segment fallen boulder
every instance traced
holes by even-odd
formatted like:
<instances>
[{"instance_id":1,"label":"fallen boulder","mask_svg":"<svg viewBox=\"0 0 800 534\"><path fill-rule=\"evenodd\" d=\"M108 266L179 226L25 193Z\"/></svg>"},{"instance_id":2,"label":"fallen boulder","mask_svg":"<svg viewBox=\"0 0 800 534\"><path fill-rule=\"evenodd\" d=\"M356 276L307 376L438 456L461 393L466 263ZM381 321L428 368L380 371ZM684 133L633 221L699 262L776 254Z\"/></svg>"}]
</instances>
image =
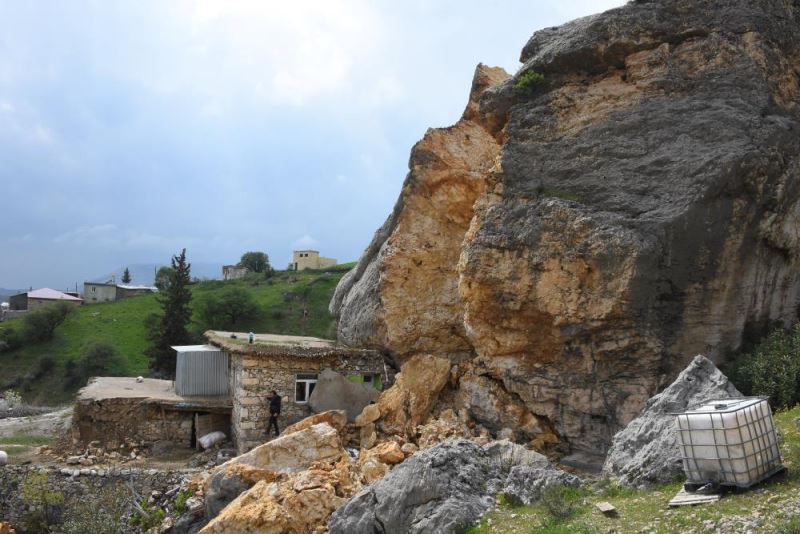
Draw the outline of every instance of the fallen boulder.
<instances>
[{"instance_id":1,"label":"fallen boulder","mask_svg":"<svg viewBox=\"0 0 800 534\"><path fill-rule=\"evenodd\" d=\"M365 488L332 514L328 526L332 534L371 534L375 532L393 532L416 533L431 532L444 533L457 532L474 523L494 505L496 492L507 489L520 499L535 500L544 488L557 483L579 484L581 480L551 468L542 455L510 443L483 447L464 439L453 439L416 453L397 466L382 478ZM535 489L527 493L519 486L524 483ZM515 461L532 463L514 466ZM514 471L518 466L525 469Z\"/></svg>"},{"instance_id":2,"label":"fallen boulder","mask_svg":"<svg viewBox=\"0 0 800 534\"><path fill-rule=\"evenodd\" d=\"M640 487L648 484L668 482L682 473L681 455L677 442L674 413L683 411L704 401L716 398L738 397L742 395L720 370L710 360L699 354L669 387L650 399L641 414L615 435L607 455L603 470L607 474L618 476L621 485Z\"/></svg>"},{"instance_id":3,"label":"fallen boulder","mask_svg":"<svg viewBox=\"0 0 800 534\"><path fill-rule=\"evenodd\" d=\"M302 534L319 531L326 523L331 513L360 488L359 476L347 457L336 460L326 460L315 463L310 469L286 475L273 482L261 481L239 496L202 530L202 534L238 532L236 533L285 533Z\"/></svg>"},{"instance_id":4,"label":"fallen boulder","mask_svg":"<svg viewBox=\"0 0 800 534\"><path fill-rule=\"evenodd\" d=\"M344 410L347 415L347 420L351 422L360 414L364 407L378 400L380 392L371 386L352 381L340 374L330 369L325 369L320 374L316 385L308 401L309 406L316 412L323 412L333 410Z\"/></svg>"},{"instance_id":5,"label":"fallen boulder","mask_svg":"<svg viewBox=\"0 0 800 534\"><path fill-rule=\"evenodd\" d=\"M337 431L327 423L320 423L290 434L283 435L219 466L206 481L206 515L209 519L214 517L241 493L261 481L272 482L281 474L291 473L307 469L315 462L322 460L337 460L348 455L343 448Z\"/></svg>"},{"instance_id":6,"label":"fallen boulder","mask_svg":"<svg viewBox=\"0 0 800 534\"><path fill-rule=\"evenodd\" d=\"M429 355L416 355L403 364L394 385L382 394L378 402L381 417L379 428L387 434L395 434L405 436L413 436L416 432L416 427L425 421L450 375L450 360Z\"/></svg>"},{"instance_id":7,"label":"fallen boulder","mask_svg":"<svg viewBox=\"0 0 800 534\"><path fill-rule=\"evenodd\" d=\"M345 410L329 410L308 417L296 423L285 428L282 433L283 436L289 435L317 424L326 423L338 431L341 431L347 423L347 416Z\"/></svg>"}]
</instances>

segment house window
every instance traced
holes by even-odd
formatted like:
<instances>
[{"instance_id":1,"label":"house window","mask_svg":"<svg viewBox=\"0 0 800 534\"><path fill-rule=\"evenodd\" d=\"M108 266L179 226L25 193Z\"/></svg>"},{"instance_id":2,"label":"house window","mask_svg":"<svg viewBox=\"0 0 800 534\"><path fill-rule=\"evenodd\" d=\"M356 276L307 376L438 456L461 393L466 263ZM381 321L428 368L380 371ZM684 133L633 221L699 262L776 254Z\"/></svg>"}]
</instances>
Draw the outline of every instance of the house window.
<instances>
[{"instance_id":1,"label":"house window","mask_svg":"<svg viewBox=\"0 0 800 534\"><path fill-rule=\"evenodd\" d=\"M296 375L295 398L295 402L299 404L303 404L307 403L315 387L318 380L318 374L314 373L299 373Z\"/></svg>"}]
</instances>

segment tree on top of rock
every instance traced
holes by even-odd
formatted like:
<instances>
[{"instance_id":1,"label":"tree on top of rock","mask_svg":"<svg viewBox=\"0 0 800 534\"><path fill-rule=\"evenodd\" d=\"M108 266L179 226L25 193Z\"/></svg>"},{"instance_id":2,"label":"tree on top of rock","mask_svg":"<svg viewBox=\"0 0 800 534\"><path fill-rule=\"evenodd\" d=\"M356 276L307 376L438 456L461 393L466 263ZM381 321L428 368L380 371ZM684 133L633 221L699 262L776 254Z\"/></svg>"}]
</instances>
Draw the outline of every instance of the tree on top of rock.
<instances>
[{"instance_id":1,"label":"tree on top of rock","mask_svg":"<svg viewBox=\"0 0 800 534\"><path fill-rule=\"evenodd\" d=\"M154 376L168 378L173 378L175 374L176 355L171 346L188 344L192 343L192 337L187 328L191 318L192 311L190 306L192 296L190 288L190 270L191 266L186 260L186 248L179 255L172 257L169 279L165 289L156 297L164 313L160 315L151 315L148 319L150 347L146 352L150 360L150 368Z\"/></svg>"},{"instance_id":2,"label":"tree on top of rock","mask_svg":"<svg viewBox=\"0 0 800 534\"><path fill-rule=\"evenodd\" d=\"M128 268L126 267L123 273L121 280L124 284L128 284L132 281L132 277L131 276Z\"/></svg>"}]
</instances>

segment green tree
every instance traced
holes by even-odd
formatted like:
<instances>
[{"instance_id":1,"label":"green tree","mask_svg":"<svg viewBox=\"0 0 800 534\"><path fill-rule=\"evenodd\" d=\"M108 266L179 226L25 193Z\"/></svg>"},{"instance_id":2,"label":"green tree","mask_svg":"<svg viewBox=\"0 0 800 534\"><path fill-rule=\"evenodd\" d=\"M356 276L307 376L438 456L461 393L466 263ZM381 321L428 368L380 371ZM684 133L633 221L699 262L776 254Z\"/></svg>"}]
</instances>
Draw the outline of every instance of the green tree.
<instances>
[{"instance_id":1,"label":"green tree","mask_svg":"<svg viewBox=\"0 0 800 534\"><path fill-rule=\"evenodd\" d=\"M52 339L56 328L63 323L67 316L72 310L72 306L63 302L58 302L47 306L38 310L27 313L23 319L22 333L25 340L33 343L45 341Z\"/></svg>"},{"instance_id":2,"label":"green tree","mask_svg":"<svg viewBox=\"0 0 800 534\"><path fill-rule=\"evenodd\" d=\"M126 267L124 271L121 279L122 283L127 284L129 284L132 280L129 269Z\"/></svg>"},{"instance_id":3,"label":"green tree","mask_svg":"<svg viewBox=\"0 0 800 534\"><path fill-rule=\"evenodd\" d=\"M174 274L174 268L167 266L163 266L158 269L156 274L154 283L157 288L162 291L167 288L171 279Z\"/></svg>"},{"instance_id":4,"label":"green tree","mask_svg":"<svg viewBox=\"0 0 800 534\"><path fill-rule=\"evenodd\" d=\"M241 287L227 287L219 296L208 296L199 304L199 315L206 327L212 329L226 329L232 327L242 320L252 318L258 314L259 308L250 292Z\"/></svg>"},{"instance_id":5,"label":"green tree","mask_svg":"<svg viewBox=\"0 0 800 534\"><path fill-rule=\"evenodd\" d=\"M151 345L147 351L147 355L150 359L150 368L154 376L169 378L174 378L176 355L171 346L189 344L192 339L187 327L191 319L191 309L190 270L191 266L186 260L186 248L179 255L173 256L171 262L172 271L166 285L165 289L159 293L157 299L162 309L163 313L148 321L150 327L148 337Z\"/></svg>"},{"instance_id":6,"label":"green tree","mask_svg":"<svg viewBox=\"0 0 800 534\"><path fill-rule=\"evenodd\" d=\"M268 257L266 253L262 252L250 251L252 252L247 252L242 255L238 266L247 268L252 272L260 273L267 272L271 269Z\"/></svg>"}]
</instances>

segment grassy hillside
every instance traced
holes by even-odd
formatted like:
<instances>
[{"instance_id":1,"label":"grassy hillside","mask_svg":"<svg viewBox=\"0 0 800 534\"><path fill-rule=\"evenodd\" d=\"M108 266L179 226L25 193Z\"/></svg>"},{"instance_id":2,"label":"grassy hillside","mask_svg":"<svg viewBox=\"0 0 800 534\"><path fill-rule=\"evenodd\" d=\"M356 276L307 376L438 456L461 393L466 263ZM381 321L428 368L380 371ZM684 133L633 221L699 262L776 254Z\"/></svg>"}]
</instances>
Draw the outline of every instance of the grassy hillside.
<instances>
[{"instance_id":1,"label":"grassy hillside","mask_svg":"<svg viewBox=\"0 0 800 534\"><path fill-rule=\"evenodd\" d=\"M125 358L128 376L147 375L147 362L144 352L147 347L145 317L160 310L155 295L143 295L116 302L82 306L66 317L65 322L56 329L54 338L46 342L27 345L17 350L0 354L0 391L10 386L21 387L26 400L39 403L54 404L68 401L74 393L74 389L65 388L64 374L67 361L77 361L91 343L100 342L113 346ZM249 292L259 307L258 315L234 326L237 330L323 337L334 336L333 321L327 309L333 291L337 283L352 264L325 271L277 272L269 281L258 275L252 275L245 280L201 282L192 286L194 303L216 296L228 287L243 287ZM41 360L48 355L55 361L55 367L35 379ZM205 328L196 315L192 329L202 341L199 335ZM0 323L0 329L20 328L19 320Z\"/></svg>"},{"instance_id":2,"label":"grassy hillside","mask_svg":"<svg viewBox=\"0 0 800 534\"><path fill-rule=\"evenodd\" d=\"M469 534L488 533L523 533L538 532L546 534L567 533L641 532L658 533L699 532L766 532L787 534L800 532L800 503L797 498L800 488L800 433L794 421L800 416L800 405L792 409L780 411L775 416L781 439L781 452L787 472L745 491L727 494L717 503L695 506L685 506L671 509L666 505L682 486L683 480L642 490L621 489L615 486L599 484L594 489L571 492L560 502L551 502L551 507L541 504L517 507L502 503L483 519L479 525L468 530ZM606 500L617 508L618 516L608 518L595 508L595 504ZM565 512L568 517L558 520L550 510Z\"/></svg>"}]
</instances>

